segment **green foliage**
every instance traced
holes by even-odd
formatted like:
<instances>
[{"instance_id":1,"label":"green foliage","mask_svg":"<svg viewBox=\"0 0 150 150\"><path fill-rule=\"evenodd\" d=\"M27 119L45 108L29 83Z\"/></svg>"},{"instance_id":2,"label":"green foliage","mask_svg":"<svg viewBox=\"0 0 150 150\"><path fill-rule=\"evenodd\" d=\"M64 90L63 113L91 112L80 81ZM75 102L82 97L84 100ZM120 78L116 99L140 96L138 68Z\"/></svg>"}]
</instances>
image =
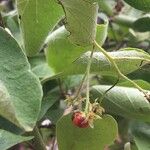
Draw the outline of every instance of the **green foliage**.
<instances>
[{"instance_id":1,"label":"green foliage","mask_svg":"<svg viewBox=\"0 0 150 150\"><path fill-rule=\"evenodd\" d=\"M73 67L70 65L82 54L88 50L92 49L92 47L90 46L83 47L72 44L68 39L69 33L64 27L63 25L62 27L61 27L48 36L47 41L49 45L47 49L46 50L46 54L48 63L54 70L57 73L64 71L64 68L68 67L67 68L69 71L68 66L69 68ZM99 25L97 27L97 35L96 33L97 40L101 45L103 44L107 36L107 21L105 24ZM60 62L64 62L62 63L60 65Z\"/></svg>"},{"instance_id":2,"label":"green foliage","mask_svg":"<svg viewBox=\"0 0 150 150\"><path fill-rule=\"evenodd\" d=\"M48 92L43 99L41 107L41 111L39 115L39 119L43 119L42 118L51 107L59 100L60 96L58 93L59 93L59 89L58 88L54 88L53 90Z\"/></svg>"},{"instance_id":3,"label":"green foliage","mask_svg":"<svg viewBox=\"0 0 150 150\"><path fill-rule=\"evenodd\" d=\"M59 0L64 10L66 18L65 19L65 23L66 29L70 32L69 37L71 41L78 45L83 46L91 45L92 44L94 39L95 39L96 33L96 24L98 9L98 5L97 3L93 3L93 1L73 0Z\"/></svg>"},{"instance_id":4,"label":"green foliage","mask_svg":"<svg viewBox=\"0 0 150 150\"><path fill-rule=\"evenodd\" d=\"M149 137L147 138L148 137L134 136L135 143L137 144L138 150L149 150L150 148Z\"/></svg>"},{"instance_id":5,"label":"green foliage","mask_svg":"<svg viewBox=\"0 0 150 150\"><path fill-rule=\"evenodd\" d=\"M17 0L17 5L20 21L20 25L22 33L24 43L24 47L25 51L28 56L32 56L38 53L40 50L49 31L50 32L52 30L56 23L63 15L63 9L62 11L61 6L58 5L55 0L47 0L43 2L43 0Z\"/></svg>"},{"instance_id":6,"label":"green foliage","mask_svg":"<svg viewBox=\"0 0 150 150\"><path fill-rule=\"evenodd\" d=\"M143 80L132 80L144 89L147 90L149 90L150 88L150 84L147 82ZM116 85L120 86L129 87L134 87L133 84L129 83L131 82L126 81L125 82L121 82Z\"/></svg>"},{"instance_id":7,"label":"green foliage","mask_svg":"<svg viewBox=\"0 0 150 150\"><path fill-rule=\"evenodd\" d=\"M58 142L59 150L71 150L69 149L76 150L88 150L86 149L93 150L98 150L96 149L102 150L107 144L111 144L113 142L117 135L117 126L116 122L111 116L107 115L103 116L103 118L101 119L96 120L94 123L94 127L93 129L89 127L89 128L82 129L77 127L74 125L73 124L71 118L72 114L65 116L60 119L57 124L57 138Z\"/></svg>"},{"instance_id":8,"label":"green foliage","mask_svg":"<svg viewBox=\"0 0 150 150\"><path fill-rule=\"evenodd\" d=\"M38 80L35 76L31 71L29 67L29 64L26 57L21 49L17 43L12 36L8 34L4 29L0 28L0 46L1 44L0 51L0 71L1 69L0 76L0 96L1 94L0 103L0 115L6 118L18 126L23 128L27 131L31 131L33 128L37 120L38 114L40 110L40 106L42 94L41 86Z\"/></svg>"},{"instance_id":9,"label":"green foliage","mask_svg":"<svg viewBox=\"0 0 150 150\"><path fill-rule=\"evenodd\" d=\"M133 134L134 138L134 140L138 148L138 150L149 150L150 148L150 141L149 143L150 135L150 129L149 131L150 124L146 123L138 122L133 122L131 125L131 130Z\"/></svg>"},{"instance_id":10,"label":"green foliage","mask_svg":"<svg viewBox=\"0 0 150 150\"><path fill-rule=\"evenodd\" d=\"M123 0L126 2L137 9L145 11L148 11L149 13L150 9L150 1L148 0Z\"/></svg>"},{"instance_id":11,"label":"green foliage","mask_svg":"<svg viewBox=\"0 0 150 150\"><path fill-rule=\"evenodd\" d=\"M84 53L82 56L81 54L86 51L90 49L88 48L84 48L76 46L72 44L67 40L67 36L62 37L64 35L63 31L67 32L64 30L63 26L62 28L55 31L49 38L49 44L50 44L47 50L46 51L47 60L49 64L54 70L57 73L64 72L64 74L80 74L84 73L90 56L90 52ZM150 57L147 53L146 53L138 49L129 48L127 49L123 49L119 51L115 52L110 52L110 55L115 58L114 59L123 73L126 74L130 73L140 68L142 64L141 65L142 60L146 60L145 63ZM103 54L99 52L96 52L93 54L91 72L94 73L99 73L103 75L107 75L111 74L112 75L116 74L116 72L114 68ZM64 63L59 63L62 62Z\"/></svg>"},{"instance_id":12,"label":"green foliage","mask_svg":"<svg viewBox=\"0 0 150 150\"><path fill-rule=\"evenodd\" d=\"M11 133L0 129L0 148L1 150L5 150L11 147L12 146L17 144L21 142L31 140L33 137L30 136L30 137L21 136L17 135Z\"/></svg>"},{"instance_id":13,"label":"green foliage","mask_svg":"<svg viewBox=\"0 0 150 150\"><path fill-rule=\"evenodd\" d=\"M120 115L127 118L131 118L138 119L138 120L150 122L150 115L149 117L150 109L150 105L148 101L143 95L141 92L134 88L123 87L119 86L116 86L108 92L104 99L101 103L104 108L108 111L117 115ZM101 85L103 86L97 85L99 86L93 86L93 87L92 91L91 91L95 98L100 98L104 92L110 88L110 86Z\"/></svg>"},{"instance_id":14,"label":"green foliage","mask_svg":"<svg viewBox=\"0 0 150 150\"><path fill-rule=\"evenodd\" d=\"M42 54L41 55L33 56L35 57L30 57L29 60L31 67L32 72L39 78L42 79L44 79L54 75L54 73L52 69L50 68L46 62L45 56Z\"/></svg>"},{"instance_id":15,"label":"green foliage","mask_svg":"<svg viewBox=\"0 0 150 150\"><path fill-rule=\"evenodd\" d=\"M150 21L150 14L149 16L145 16L140 18L135 21L133 25L134 29L136 29L138 31L143 32L150 31L150 25L149 27Z\"/></svg>"},{"instance_id":16,"label":"green foliage","mask_svg":"<svg viewBox=\"0 0 150 150\"><path fill-rule=\"evenodd\" d=\"M150 9L150 0L55 0L17 0L13 1L0 2L0 105L0 150L8 149L15 145L15 149L29 149L44 150L51 147L55 148L58 144L59 150L102 150L106 149L113 150L150 150L149 140L150 136L149 130L150 116L150 104L149 100L150 94L150 57L149 53L150 41L150 19L149 15ZM87 122L94 125L94 128L78 128L72 122L72 114L79 111L83 114Z\"/></svg>"}]
</instances>

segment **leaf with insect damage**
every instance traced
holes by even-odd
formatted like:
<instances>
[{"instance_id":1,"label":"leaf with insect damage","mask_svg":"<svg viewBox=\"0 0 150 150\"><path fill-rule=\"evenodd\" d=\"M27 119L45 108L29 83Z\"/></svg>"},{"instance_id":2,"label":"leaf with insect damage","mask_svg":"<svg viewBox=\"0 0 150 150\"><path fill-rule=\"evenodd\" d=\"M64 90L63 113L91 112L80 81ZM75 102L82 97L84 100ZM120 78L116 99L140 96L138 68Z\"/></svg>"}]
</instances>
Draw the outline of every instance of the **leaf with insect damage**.
<instances>
[{"instance_id":1,"label":"leaf with insect damage","mask_svg":"<svg viewBox=\"0 0 150 150\"><path fill-rule=\"evenodd\" d=\"M97 2L89 0L59 0L59 1L63 8L65 13L66 18L65 19L65 24L66 28L70 33L69 37L72 42L78 45L83 46L91 45L95 39L96 35L96 28L97 20L98 6Z\"/></svg>"}]
</instances>

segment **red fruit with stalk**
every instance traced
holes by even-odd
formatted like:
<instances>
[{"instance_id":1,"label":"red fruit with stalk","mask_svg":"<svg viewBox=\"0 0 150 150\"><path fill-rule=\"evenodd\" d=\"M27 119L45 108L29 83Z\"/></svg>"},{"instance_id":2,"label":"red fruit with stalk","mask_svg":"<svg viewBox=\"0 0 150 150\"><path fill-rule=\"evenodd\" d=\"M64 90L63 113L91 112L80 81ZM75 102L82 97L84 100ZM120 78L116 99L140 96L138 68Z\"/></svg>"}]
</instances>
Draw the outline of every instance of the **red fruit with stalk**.
<instances>
[{"instance_id":1,"label":"red fruit with stalk","mask_svg":"<svg viewBox=\"0 0 150 150\"><path fill-rule=\"evenodd\" d=\"M83 112L75 112L73 115L72 120L73 124L78 127L81 128L85 128L89 127L89 123L88 120Z\"/></svg>"}]
</instances>

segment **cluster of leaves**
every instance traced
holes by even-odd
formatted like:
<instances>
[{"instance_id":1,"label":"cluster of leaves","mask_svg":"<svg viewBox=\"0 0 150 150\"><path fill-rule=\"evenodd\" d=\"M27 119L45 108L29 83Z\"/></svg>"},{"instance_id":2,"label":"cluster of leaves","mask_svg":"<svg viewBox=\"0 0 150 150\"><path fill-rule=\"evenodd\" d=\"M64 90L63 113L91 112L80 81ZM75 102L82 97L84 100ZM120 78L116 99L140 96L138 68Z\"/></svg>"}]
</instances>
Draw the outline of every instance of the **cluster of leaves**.
<instances>
[{"instance_id":1,"label":"cluster of leaves","mask_svg":"<svg viewBox=\"0 0 150 150\"><path fill-rule=\"evenodd\" d=\"M36 143L37 137L36 128L40 129L45 145L50 145L55 150L56 136L56 129L59 150L104 150L119 150L123 149L140 150L150 150L150 141L150 104L140 91L135 88L130 82L120 79L117 83L105 96L102 101L101 98L109 88L115 84L118 78L115 68L108 60L105 55L97 50L93 54L91 65L91 89L90 94L91 100L99 99L98 100L107 113L101 119L94 122L94 129L90 128L82 129L75 127L72 123L70 114L60 118L63 114L67 107L64 101L67 96L71 97L75 95L81 82L90 58L90 52L93 47L93 39L106 49L118 66L121 72L126 75L143 88L148 93L150 89L150 68L149 64L150 60L149 52L150 46L150 0L64 0L27 0L14 0L2 1L0 3L0 101L0 150L5 150L19 143L22 143L11 149L17 149L21 146L37 150L42 148ZM45 119L49 119L50 123L46 125L41 124ZM81 89L82 95L85 95L85 91Z\"/></svg>"}]
</instances>

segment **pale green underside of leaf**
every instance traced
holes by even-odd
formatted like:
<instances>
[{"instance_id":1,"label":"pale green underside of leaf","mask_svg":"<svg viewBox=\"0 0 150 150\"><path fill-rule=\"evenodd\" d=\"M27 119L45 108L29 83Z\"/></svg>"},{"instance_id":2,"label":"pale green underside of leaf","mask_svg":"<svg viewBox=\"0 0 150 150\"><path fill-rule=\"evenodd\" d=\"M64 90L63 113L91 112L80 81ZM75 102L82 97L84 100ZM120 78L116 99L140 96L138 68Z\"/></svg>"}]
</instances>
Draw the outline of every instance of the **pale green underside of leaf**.
<instances>
[{"instance_id":1,"label":"pale green underside of leaf","mask_svg":"<svg viewBox=\"0 0 150 150\"><path fill-rule=\"evenodd\" d=\"M138 119L144 121L150 122L150 104L148 101L140 91L134 88L123 87L119 86L116 86L108 92L101 104L103 105L105 109L117 115L119 115L125 117L134 119ZM91 93L94 97L95 98L100 98L105 91L110 88L110 86L100 85L102 86L98 85L97 86L93 86Z\"/></svg>"},{"instance_id":2,"label":"pale green underside of leaf","mask_svg":"<svg viewBox=\"0 0 150 150\"><path fill-rule=\"evenodd\" d=\"M146 11L150 11L150 0L123 0L133 7L140 10Z\"/></svg>"},{"instance_id":3,"label":"pale green underside of leaf","mask_svg":"<svg viewBox=\"0 0 150 150\"><path fill-rule=\"evenodd\" d=\"M64 10L66 18L65 19L65 25L66 29L70 32L69 38L73 43L78 45L83 46L91 45L95 39L96 35L97 13L98 15L98 4L92 1L84 0L59 0Z\"/></svg>"},{"instance_id":4,"label":"pale green underside of leaf","mask_svg":"<svg viewBox=\"0 0 150 150\"><path fill-rule=\"evenodd\" d=\"M85 72L88 61L90 56L90 52L88 52L84 54L84 52L88 51L92 49L92 47L86 46L88 47L83 47L77 46L73 44L68 40L68 36L69 34L65 29L64 27L61 27L50 35L47 41L49 41L49 45L47 49L46 50L46 55L49 66L57 73L63 72L65 75L78 74L82 74ZM109 53L114 59L118 65L118 66L122 72L122 73L127 74L132 72L138 69L147 62L143 60L150 60L150 56L146 53L143 51L138 49L128 48L129 49L124 49L119 51L113 52L109 52ZM99 52L95 52L93 55L91 71L91 73L98 73L104 75L116 75L116 71L103 54ZM99 37L97 33L97 40L98 40L100 44L100 39L103 41L107 38L103 35L104 38L100 38ZM98 34L103 32L99 32L102 26L100 26L98 30L97 28ZM105 27L103 31L106 31ZM144 61L142 64L142 60Z\"/></svg>"},{"instance_id":5,"label":"pale green underside of leaf","mask_svg":"<svg viewBox=\"0 0 150 150\"><path fill-rule=\"evenodd\" d=\"M23 128L27 131L31 131L33 128L36 122L40 108L42 96L42 90L39 81L31 71L25 55L22 50L18 45L14 38L9 35L4 29L0 28L0 115L12 122L18 126Z\"/></svg>"},{"instance_id":6,"label":"pale green underside of leaf","mask_svg":"<svg viewBox=\"0 0 150 150\"><path fill-rule=\"evenodd\" d=\"M48 34L53 28L54 26L60 18L64 15L63 10L59 4L54 0L17 0L17 3L18 13L20 17L20 22L22 34L23 35L24 45L25 50L28 56L32 56L39 52L41 47L43 44L45 39Z\"/></svg>"},{"instance_id":7,"label":"pale green underside of leaf","mask_svg":"<svg viewBox=\"0 0 150 150\"><path fill-rule=\"evenodd\" d=\"M117 124L115 120L110 116L108 115L104 115L102 119L95 120L94 123L94 127L93 129L89 127L90 128L84 128L84 129L76 127L77 126L73 125L71 117L72 115L70 114L66 116L64 116L58 121L57 126L57 138L58 142L59 150L103 150L105 146L110 144L113 142L117 135Z\"/></svg>"},{"instance_id":8,"label":"pale green underside of leaf","mask_svg":"<svg viewBox=\"0 0 150 150\"><path fill-rule=\"evenodd\" d=\"M110 55L113 57L121 72L125 74L128 74L138 69L146 63L148 63L150 59L149 55L141 51L138 51L136 48L135 50L131 48L128 49L124 49L114 52L109 52L109 56ZM101 52L95 52L93 55L91 67L91 73L98 73L102 75L117 75L116 71L113 66ZM88 52L82 55L82 56L72 63L72 67L68 72L71 73L81 73L84 71L85 71L86 66L90 57L90 52ZM76 68L76 70L71 69L73 68ZM146 60L148 61L143 61ZM65 71L67 72L67 70Z\"/></svg>"},{"instance_id":9,"label":"pale green underside of leaf","mask_svg":"<svg viewBox=\"0 0 150 150\"><path fill-rule=\"evenodd\" d=\"M31 137L25 137L13 134L7 131L3 130L0 129L0 150L5 150L15 145L24 141L27 141L32 139L34 137L29 136Z\"/></svg>"}]
</instances>

